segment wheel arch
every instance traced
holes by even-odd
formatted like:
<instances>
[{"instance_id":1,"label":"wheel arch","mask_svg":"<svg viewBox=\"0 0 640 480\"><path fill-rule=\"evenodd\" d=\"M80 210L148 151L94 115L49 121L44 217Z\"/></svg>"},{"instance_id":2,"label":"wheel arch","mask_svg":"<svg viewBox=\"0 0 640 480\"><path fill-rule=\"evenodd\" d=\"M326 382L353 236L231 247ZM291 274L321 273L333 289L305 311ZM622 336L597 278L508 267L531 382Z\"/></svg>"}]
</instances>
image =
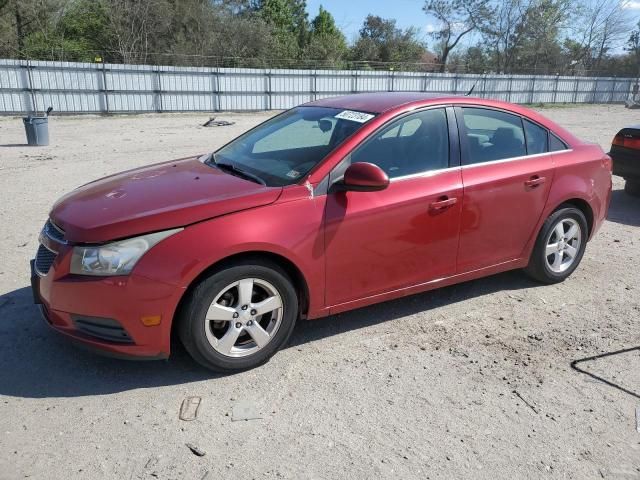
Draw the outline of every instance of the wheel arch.
<instances>
[{"instance_id":1,"label":"wheel arch","mask_svg":"<svg viewBox=\"0 0 640 480\"><path fill-rule=\"evenodd\" d=\"M204 278L231 265L235 264L241 261L249 261L253 260L270 262L282 268L290 277L299 299L299 316L304 318L308 311L310 299L309 287L306 278L300 269L294 262L282 255L273 252L256 250L233 254L216 261L201 272L191 281L184 291L176 309L172 323L171 330L171 336L173 339L175 329L178 322L176 320L179 316L184 303L194 288Z\"/></svg>"},{"instance_id":2,"label":"wheel arch","mask_svg":"<svg viewBox=\"0 0 640 480\"><path fill-rule=\"evenodd\" d=\"M552 213L556 211L566 205L574 207L581 211L584 215L587 222L588 234L588 238L590 239L594 226L594 213L592 208L588 202L584 199L575 197L565 200L555 207L551 212Z\"/></svg>"}]
</instances>

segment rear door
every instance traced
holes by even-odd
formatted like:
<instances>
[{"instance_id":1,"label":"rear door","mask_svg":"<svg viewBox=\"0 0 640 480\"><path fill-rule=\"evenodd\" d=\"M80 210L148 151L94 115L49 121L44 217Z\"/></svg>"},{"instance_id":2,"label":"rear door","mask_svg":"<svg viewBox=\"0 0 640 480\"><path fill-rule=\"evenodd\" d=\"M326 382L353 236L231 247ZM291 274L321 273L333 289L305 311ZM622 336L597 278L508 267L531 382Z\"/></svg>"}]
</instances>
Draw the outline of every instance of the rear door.
<instances>
[{"instance_id":1,"label":"rear door","mask_svg":"<svg viewBox=\"0 0 640 480\"><path fill-rule=\"evenodd\" d=\"M544 208L549 192L554 171L553 155L549 153L549 135L546 129L521 117L501 110L473 107L456 107L456 114L461 140L462 178L464 189L457 268L458 274L520 258L525 246L532 235Z\"/></svg>"}]
</instances>

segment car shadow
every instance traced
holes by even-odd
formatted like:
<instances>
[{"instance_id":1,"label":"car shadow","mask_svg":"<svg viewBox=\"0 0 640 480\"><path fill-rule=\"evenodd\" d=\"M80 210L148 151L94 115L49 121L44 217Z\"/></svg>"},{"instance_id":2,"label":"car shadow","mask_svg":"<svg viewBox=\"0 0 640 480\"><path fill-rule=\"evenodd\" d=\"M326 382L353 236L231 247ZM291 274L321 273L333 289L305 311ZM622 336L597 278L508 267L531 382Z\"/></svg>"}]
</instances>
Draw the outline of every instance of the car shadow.
<instances>
[{"instance_id":1,"label":"car shadow","mask_svg":"<svg viewBox=\"0 0 640 480\"><path fill-rule=\"evenodd\" d=\"M26 144L0 144L0 148L9 148L24 147L28 147L29 145L25 143Z\"/></svg>"},{"instance_id":2,"label":"car shadow","mask_svg":"<svg viewBox=\"0 0 640 480\"><path fill-rule=\"evenodd\" d=\"M76 347L66 339L52 331L41 318L38 308L33 304L30 289L26 287L0 296L0 395L29 398L70 397L107 394L135 389L182 384L204 380L214 380L225 375L210 372L197 365L177 342L173 345L171 359L159 362L129 361L103 357ZM314 321L298 322L287 348L298 347L320 339L373 325L458 302L504 290L518 290L539 286L519 272L513 271L391 301Z\"/></svg>"},{"instance_id":3,"label":"car shadow","mask_svg":"<svg viewBox=\"0 0 640 480\"><path fill-rule=\"evenodd\" d=\"M621 189L619 190L614 190L612 193L611 201L607 217L607 220L617 223L633 226L640 226L640 198L631 196Z\"/></svg>"}]
</instances>

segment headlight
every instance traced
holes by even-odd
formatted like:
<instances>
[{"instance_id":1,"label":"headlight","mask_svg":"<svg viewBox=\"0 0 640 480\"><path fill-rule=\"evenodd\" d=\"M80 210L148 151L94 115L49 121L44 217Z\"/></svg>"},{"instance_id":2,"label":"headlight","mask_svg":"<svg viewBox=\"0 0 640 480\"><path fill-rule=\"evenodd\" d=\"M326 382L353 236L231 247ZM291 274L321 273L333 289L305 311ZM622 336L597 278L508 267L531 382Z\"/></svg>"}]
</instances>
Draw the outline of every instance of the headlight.
<instances>
[{"instance_id":1,"label":"headlight","mask_svg":"<svg viewBox=\"0 0 640 480\"><path fill-rule=\"evenodd\" d=\"M140 236L103 245L87 246L76 246L73 250L70 269L71 274L101 276L125 275L129 274L136 264L145 253L160 241L182 230L182 228L174 229Z\"/></svg>"}]
</instances>

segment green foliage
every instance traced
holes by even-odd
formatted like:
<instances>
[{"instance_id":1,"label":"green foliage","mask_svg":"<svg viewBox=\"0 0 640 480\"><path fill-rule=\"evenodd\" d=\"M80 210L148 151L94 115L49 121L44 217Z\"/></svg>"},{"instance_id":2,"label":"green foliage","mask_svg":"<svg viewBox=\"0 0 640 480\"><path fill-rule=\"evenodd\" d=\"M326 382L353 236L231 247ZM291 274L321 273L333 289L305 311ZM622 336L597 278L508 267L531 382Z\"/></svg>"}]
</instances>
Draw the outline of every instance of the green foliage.
<instances>
[{"instance_id":1,"label":"green foliage","mask_svg":"<svg viewBox=\"0 0 640 480\"><path fill-rule=\"evenodd\" d=\"M426 0L423 10L434 17L438 23L437 28L431 32L431 36L436 40L436 49L441 66L440 70L444 72L449 55L464 37L481 28L482 25L489 21L493 13L489 5L489 0Z\"/></svg>"},{"instance_id":2,"label":"green foliage","mask_svg":"<svg viewBox=\"0 0 640 480\"><path fill-rule=\"evenodd\" d=\"M360 36L353 47L351 53L351 60L373 62L391 62L390 69L401 63L418 63L426 52L426 47L417 37L417 31L412 28L404 30L397 28L395 19L384 19L378 16L368 15L360 31Z\"/></svg>"},{"instance_id":3,"label":"green foliage","mask_svg":"<svg viewBox=\"0 0 640 480\"><path fill-rule=\"evenodd\" d=\"M311 21L311 29L308 42L305 46L303 52L303 57L308 59L325 61L339 67L347 55L348 49L345 37L335 24L335 20L331 14L320 5L319 14Z\"/></svg>"},{"instance_id":4,"label":"green foliage","mask_svg":"<svg viewBox=\"0 0 640 480\"><path fill-rule=\"evenodd\" d=\"M411 69L475 72L574 74L640 75L640 25L636 28L627 24L629 15L619 0L423 0L426 18L414 20L416 24L430 24L430 52L415 28L399 29L395 21L368 14L357 37L350 46L330 12L321 6L317 15L309 20L305 0L0 0L0 57L89 61L98 57L107 62L145 63L189 65L277 67L330 66L341 68Z\"/></svg>"}]
</instances>

